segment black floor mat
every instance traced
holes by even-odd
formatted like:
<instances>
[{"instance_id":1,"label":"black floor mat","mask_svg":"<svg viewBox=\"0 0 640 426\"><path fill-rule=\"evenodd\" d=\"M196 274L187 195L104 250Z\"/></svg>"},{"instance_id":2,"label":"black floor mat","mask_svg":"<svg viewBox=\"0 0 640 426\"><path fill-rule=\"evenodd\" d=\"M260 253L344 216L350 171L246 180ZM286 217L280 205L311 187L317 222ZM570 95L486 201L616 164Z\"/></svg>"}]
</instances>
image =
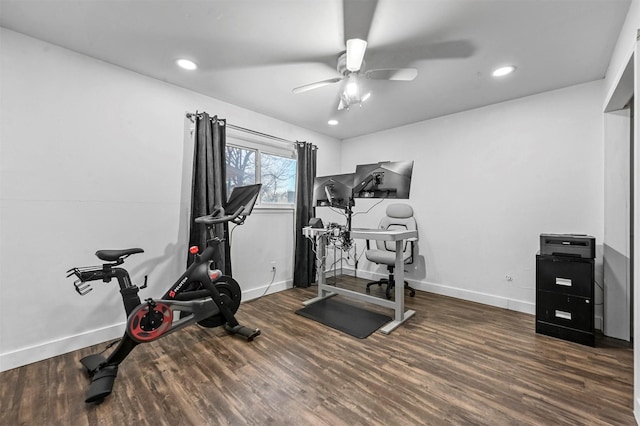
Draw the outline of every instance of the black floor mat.
<instances>
[{"instance_id":1,"label":"black floor mat","mask_svg":"<svg viewBox=\"0 0 640 426\"><path fill-rule=\"evenodd\" d=\"M295 312L295 313L323 324L330 327L358 338L364 339L388 322L393 319L388 316L373 312L351 305L337 301L330 297L302 308Z\"/></svg>"}]
</instances>

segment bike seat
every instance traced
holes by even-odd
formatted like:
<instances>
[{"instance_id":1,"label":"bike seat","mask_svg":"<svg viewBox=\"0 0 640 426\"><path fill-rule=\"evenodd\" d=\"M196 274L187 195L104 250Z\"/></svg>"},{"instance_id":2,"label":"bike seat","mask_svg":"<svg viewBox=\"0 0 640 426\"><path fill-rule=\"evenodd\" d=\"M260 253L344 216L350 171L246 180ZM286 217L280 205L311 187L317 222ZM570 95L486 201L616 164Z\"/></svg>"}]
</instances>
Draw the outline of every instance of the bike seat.
<instances>
[{"instance_id":1,"label":"bike seat","mask_svg":"<svg viewBox=\"0 0 640 426\"><path fill-rule=\"evenodd\" d=\"M98 250L95 254L100 260L107 261L116 261L122 257L127 256L138 253L142 253L145 251L140 248L128 248L130 249L114 250Z\"/></svg>"}]
</instances>

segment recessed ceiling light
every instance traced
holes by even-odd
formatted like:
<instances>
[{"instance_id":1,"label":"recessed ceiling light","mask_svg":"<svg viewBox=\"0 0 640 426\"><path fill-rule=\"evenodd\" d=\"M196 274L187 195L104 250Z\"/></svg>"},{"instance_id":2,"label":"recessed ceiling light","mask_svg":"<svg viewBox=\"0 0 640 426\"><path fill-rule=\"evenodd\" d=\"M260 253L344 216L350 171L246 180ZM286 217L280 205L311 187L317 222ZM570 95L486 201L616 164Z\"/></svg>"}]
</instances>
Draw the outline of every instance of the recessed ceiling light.
<instances>
[{"instance_id":1,"label":"recessed ceiling light","mask_svg":"<svg viewBox=\"0 0 640 426\"><path fill-rule=\"evenodd\" d=\"M176 62L177 65L184 69L189 70L193 70L197 69L197 64L190 60L186 59L178 59Z\"/></svg>"},{"instance_id":2,"label":"recessed ceiling light","mask_svg":"<svg viewBox=\"0 0 640 426\"><path fill-rule=\"evenodd\" d=\"M332 119L328 121L328 124L334 126L338 124L339 124L338 120Z\"/></svg>"},{"instance_id":3,"label":"recessed ceiling light","mask_svg":"<svg viewBox=\"0 0 640 426\"><path fill-rule=\"evenodd\" d=\"M495 77L499 77L508 75L515 71L516 67L512 65L508 65L510 66L506 66L495 69L492 74Z\"/></svg>"}]
</instances>

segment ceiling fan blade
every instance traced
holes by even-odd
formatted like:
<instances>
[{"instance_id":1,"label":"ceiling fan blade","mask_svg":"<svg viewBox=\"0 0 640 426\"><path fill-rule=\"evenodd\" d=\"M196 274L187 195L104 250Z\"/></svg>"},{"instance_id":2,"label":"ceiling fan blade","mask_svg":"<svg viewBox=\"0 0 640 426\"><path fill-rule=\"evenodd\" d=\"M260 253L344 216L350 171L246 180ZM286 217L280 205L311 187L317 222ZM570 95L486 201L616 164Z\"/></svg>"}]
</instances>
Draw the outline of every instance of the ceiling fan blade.
<instances>
[{"instance_id":1,"label":"ceiling fan blade","mask_svg":"<svg viewBox=\"0 0 640 426\"><path fill-rule=\"evenodd\" d=\"M349 39L346 43L346 69L352 72L356 72L360 70L364 57L367 45L367 41L360 39Z\"/></svg>"},{"instance_id":2,"label":"ceiling fan blade","mask_svg":"<svg viewBox=\"0 0 640 426\"><path fill-rule=\"evenodd\" d=\"M417 77L418 71L416 68L391 68L387 69L377 69L369 70L364 73L365 77L369 79L382 80L407 81L412 81Z\"/></svg>"},{"instance_id":3,"label":"ceiling fan blade","mask_svg":"<svg viewBox=\"0 0 640 426\"><path fill-rule=\"evenodd\" d=\"M417 61L439 59L462 59L472 57L477 49L473 43L467 40L461 39L457 40L450 40L442 42L411 45L409 40L406 47L399 44L393 45L374 47L370 47L367 52L367 64L371 67L376 68L381 65L391 64L395 64L400 67L408 66Z\"/></svg>"},{"instance_id":4,"label":"ceiling fan blade","mask_svg":"<svg viewBox=\"0 0 640 426\"><path fill-rule=\"evenodd\" d=\"M342 76L329 79L309 84L294 88L292 91L295 94L301 93L323 87L327 85L336 83L342 80Z\"/></svg>"},{"instance_id":5,"label":"ceiling fan blade","mask_svg":"<svg viewBox=\"0 0 640 426\"><path fill-rule=\"evenodd\" d=\"M345 41L356 38L358 39L367 40L372 23L378 0L343 0L343 14L344 36Z\"/></svg>"}]
</instances>

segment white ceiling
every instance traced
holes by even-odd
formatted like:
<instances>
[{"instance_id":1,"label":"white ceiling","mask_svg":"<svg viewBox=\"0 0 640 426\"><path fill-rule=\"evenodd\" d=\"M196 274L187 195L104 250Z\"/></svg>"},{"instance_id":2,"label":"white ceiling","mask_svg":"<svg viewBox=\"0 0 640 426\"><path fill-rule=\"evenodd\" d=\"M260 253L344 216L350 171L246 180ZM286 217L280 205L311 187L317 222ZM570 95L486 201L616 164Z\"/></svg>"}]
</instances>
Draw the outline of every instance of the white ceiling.
<instances>
[{"instance_id":1,"label":"white ceiling","mask_svg":"<svg viewBox=\"0 0 640 426\"><path fill-rule=\"evenodd\" d=\"M309 129L343 139L554 89L603 78L631 0L313 0L217 0L201 1L13 0L0 0L0 26L208 95ZM368 40L365 68L416 67L420 74L411 82L365 80L373 92L371 98L361 106L337 112L340 83L293 95L292 88L338 76L336 65L338 55L345 50L345 39L359 36ZM491 71L502 64L516 64L517 72L501 79L492 78ZM177 68L174 61L181 57L193 58L200 68L190 72ZM329 118L337 118L341 123L333 128L327 124Z\"/></svg>"}]
</instances>

